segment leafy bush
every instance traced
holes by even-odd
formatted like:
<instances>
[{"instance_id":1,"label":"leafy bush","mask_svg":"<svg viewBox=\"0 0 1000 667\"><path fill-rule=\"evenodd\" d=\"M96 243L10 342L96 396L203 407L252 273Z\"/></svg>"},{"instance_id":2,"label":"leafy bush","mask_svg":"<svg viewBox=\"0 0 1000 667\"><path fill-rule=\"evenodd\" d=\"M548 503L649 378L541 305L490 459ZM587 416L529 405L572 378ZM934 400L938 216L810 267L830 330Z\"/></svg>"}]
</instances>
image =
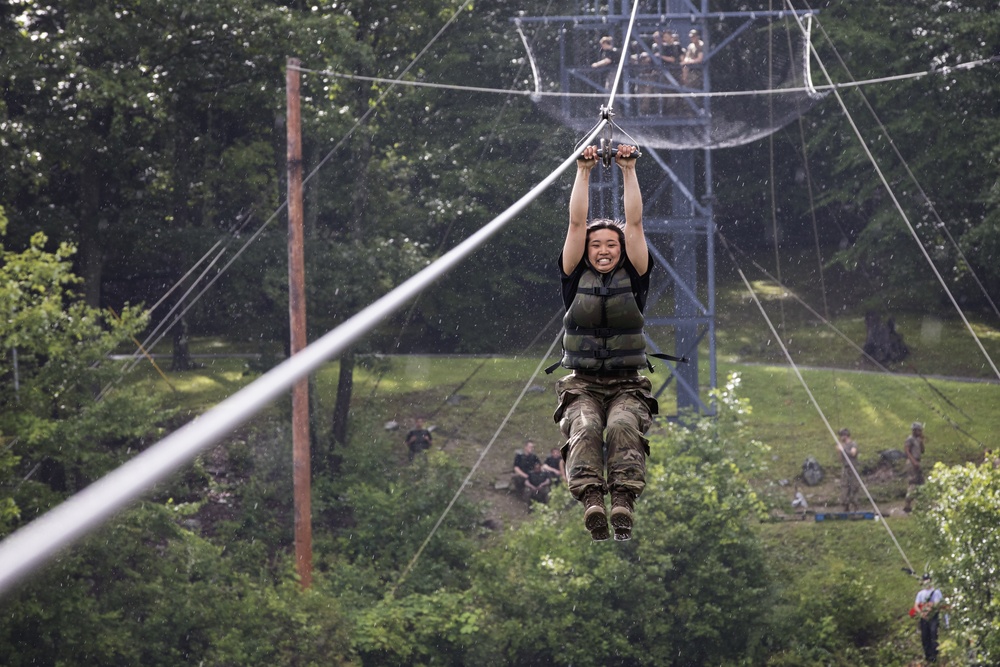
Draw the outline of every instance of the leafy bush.
<instances>
[{"instance_id":1,"label":"leafy bush","mask_svg":"<svg viewBox=\"0 0 1000 667\"><path fill-rule=\"evenodd\" d=\"M177 526L171 509L146 503L123 515L4 601L5 622L0 629L0 663L12 667L42 664L85 665L144 665L170 667L181 664L208 664L224 666L325 665L347 664L350 650L341 613L334 599L302 591L288 570L275 582L253 579L231 568L221 549Z\"/></svg>"},{"instance_id":2,"label":"leafy bush","mask_svg":"<svg viewBox=\"0 0 1000 667\"><path fill-rule=\"evenodd\" d=\"M36 232L24 252L13 252L0 245L0 346L5 352L0 359L0 376L10 380L0 384L0 534L14 526L17 519L28 521L131 457L143 446L147 437L158 435L157 420L165 418L152 397L113 390L120 370L106 357L142 329L147 319L138 308L127 307L116 317L86 305L74 289L80 281L72 272L73 247L62 243L54 252L46 251L47 237Z\"/></svg>"},{"instance_id":3,"label":"leafy bush","mask_svg":"<svg viewBox=\"0 0 1000 667\"><path fill-rule=\"evenodd\" d=\"M959 635L972 650L981 664L996 664L1000 657L1000 586L996 574L1000 568L1000 536L996 529L1000 516L1000 468L991 459L980 465L969 464L951 467L937 464L921 491L922 504L928 507L924 517L939 551L941 566L936 583L942 590L951 609L951 618Z\"/></svg>"}]
</instances>

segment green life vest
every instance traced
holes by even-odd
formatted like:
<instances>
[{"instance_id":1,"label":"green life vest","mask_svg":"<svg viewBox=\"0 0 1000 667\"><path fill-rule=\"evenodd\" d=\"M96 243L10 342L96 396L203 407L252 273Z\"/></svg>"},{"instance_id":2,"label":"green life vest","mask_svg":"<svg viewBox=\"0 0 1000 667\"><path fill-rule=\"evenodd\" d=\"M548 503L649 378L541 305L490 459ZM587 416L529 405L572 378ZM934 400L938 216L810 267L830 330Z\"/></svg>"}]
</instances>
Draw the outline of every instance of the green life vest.
<instances>
[{"instance_id":1,"label":"green life vest","mask_svg":"<svg viewBox=\"0 0 1000 667\"><path fill-rule=\"evenodd\" d=\"M628 272L621 265L609 274L600 274L588 266L581 276L575 296L563 319L564 330L562 367L596 374L619 371L635 371L647 368L643 331L644 317L635 298Z\"/></svg>"}]
</instances>

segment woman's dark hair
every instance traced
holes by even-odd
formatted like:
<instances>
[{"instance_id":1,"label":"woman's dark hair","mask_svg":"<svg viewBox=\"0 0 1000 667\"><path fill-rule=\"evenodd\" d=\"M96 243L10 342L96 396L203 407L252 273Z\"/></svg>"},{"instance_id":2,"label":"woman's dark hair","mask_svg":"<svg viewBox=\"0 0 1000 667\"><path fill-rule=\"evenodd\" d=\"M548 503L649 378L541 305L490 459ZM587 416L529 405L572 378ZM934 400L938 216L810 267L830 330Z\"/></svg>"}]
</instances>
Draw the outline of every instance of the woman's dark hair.
<instances>
[{"instance_id":1,"label":"woman's dark hair","mask_svg":"<svg viewBox=\"0 0 1000 667\"><path fill-rule=\"evenodd\" d=\"M591 232L603 229L609 229L614 231L618 234L620 243L624 246L625 240L624 228L625 224L624 221L615 220L607 218L597 218L588 222L587 229L587 238L588 242Z\"/></svg>"}]
</instances>

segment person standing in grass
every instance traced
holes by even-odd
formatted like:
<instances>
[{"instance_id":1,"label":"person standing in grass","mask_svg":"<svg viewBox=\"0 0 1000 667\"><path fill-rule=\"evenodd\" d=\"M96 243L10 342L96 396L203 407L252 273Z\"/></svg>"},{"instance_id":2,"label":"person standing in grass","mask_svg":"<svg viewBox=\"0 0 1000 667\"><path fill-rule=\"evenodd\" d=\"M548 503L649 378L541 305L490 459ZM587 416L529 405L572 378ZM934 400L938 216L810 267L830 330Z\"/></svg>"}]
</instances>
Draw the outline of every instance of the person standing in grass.
<instances>
[{"instance_id":1,"label":"person standing in grass","mask_svg":"<svg viewBox=\"0 0 1000 667\"><path fill-rule=\"evenodd\" d=\"M924 478L921 465L921 460L925 450L925 438L923 430L923 424L914 421L911 427L911 434L904 443L904 451L908 465L908 484L905 501L904 511L908 513L912 511L912 502L918 487L924 483Z\"/></svg>"},{"instance_id":2,"label":"person standing in grass","mask_svg":"<svg viewBox=\"0 0 1000 667\"><path fill-rule=\"evenodd\" d=\"M842 464L841 493L845 512L850 512L858 509L856 497L860 486L855 472L858 468L858 445L851 437L850 429L843 428L838 432L839 440L837 446L838 455Z\"/></svg>"},{"instance_id":3,"label":"person standing in grass","mask_svg":"<svg viewBox=\"0 0 1000 667\"><path fill-rule=\"evenodd\" d=\"M912 614L918 618L921 636L921 640L926 662L931 663L936 663L938 654L938 635L943 596L940 590L934 587L930 574L924 574L922 578L923 587L916 596Z\"/></svg>"}]
</instances>

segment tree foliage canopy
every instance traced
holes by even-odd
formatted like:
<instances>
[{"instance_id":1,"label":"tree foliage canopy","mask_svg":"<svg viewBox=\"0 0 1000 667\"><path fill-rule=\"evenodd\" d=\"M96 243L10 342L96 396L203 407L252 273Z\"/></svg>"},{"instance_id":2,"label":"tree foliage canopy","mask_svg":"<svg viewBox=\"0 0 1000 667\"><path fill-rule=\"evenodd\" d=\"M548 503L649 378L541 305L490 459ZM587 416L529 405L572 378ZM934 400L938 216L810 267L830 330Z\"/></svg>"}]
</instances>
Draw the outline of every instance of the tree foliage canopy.
<instances>
[{"instance_id":1,"label":"tree foliage canopy","mask_svg":"<svg viewBox=\"0 0 1000 667\"><path fill-rule=\"evenodd\" d=\"M1000 50L1000 21L993 3L977 0L946 3L921 0L917 2L837 3L823 9L819 17L823 32L816 42L821 57L835 83L933 71L930 75L840 92L848 113L844 114L832 96L808 124L812 130L809 145L820 180L818 201L848 236L849 245L837 258L848 267L865 271L876 284L910 300L941 291L903 218L904 214L951 289L973 303L985 301L969 271L981 279L991 294L1000 286L994 235L1000 210L996 205L1000 127L994 112L1000 92L1000 77L995 63L964 70L962 66L994 57ZM891 190L891 196L865 151L870 151ZM860 140L846 121L853 122L864 139Z\"/></svg>"}]
</instances>

